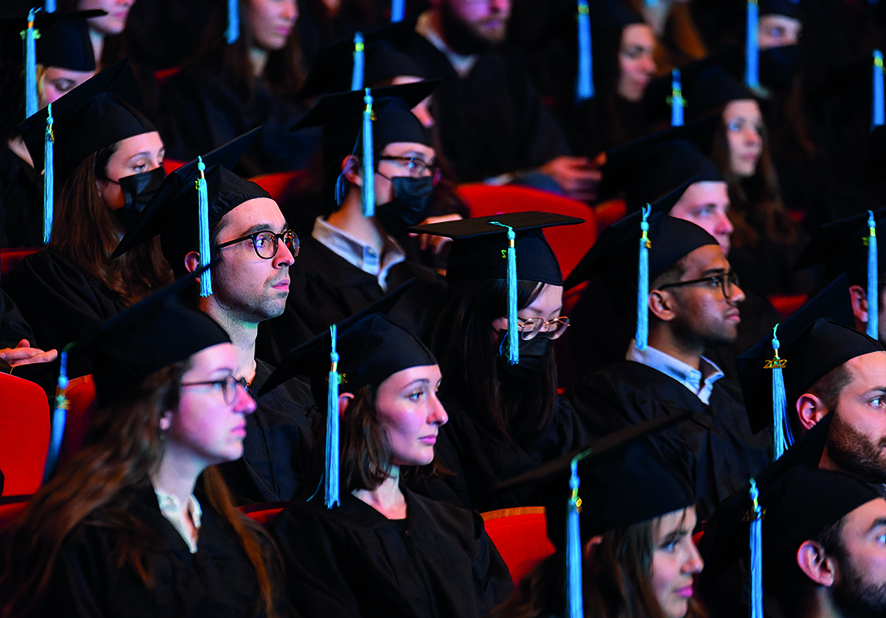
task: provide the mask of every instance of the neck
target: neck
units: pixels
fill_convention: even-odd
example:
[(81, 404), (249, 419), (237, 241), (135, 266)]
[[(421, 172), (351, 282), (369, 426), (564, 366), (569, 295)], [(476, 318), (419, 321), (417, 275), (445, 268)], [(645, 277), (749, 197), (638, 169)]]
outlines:
[(835, 605), (831, 597), (831, 592), (830, 588), (820, 585), (810, 597), (803, 614), (803, 618), (843, 618), (843, 614)]
[(367, 245), (373, 247), (379, 254), (383, 251), (385, 237), (374, 219), (363, 215), (362, 210), (360, 188), (350, 185), (344, 201), (340, 209), (326, 218), (329, 224), (347, 233)]
[(700, 365), (701, 357), (704, 351), (704, 346), (700, 347), (689, 342), (680, 340), (666, 324), (655, 327), (650, 326), (648, 338), (648, 344), (656, 349), (677, 359), (695, 369), (700, 371)]
[(260, 77), (263, 73), (268, 60), (268, 52), (258, 47), (251, 47), (249, 54), (250, 63), (255, 77)]
[(258, 323), (244, 321), (238, 318), (219, 304), (216, 294), (214, 294), (206, 298), (200, 299), (200, 308), (217, 322), (229, 335), (236, 350), (237, 364), (234, 374), (237, 378), (245, 377), (250, 384), (255, 377), (256, 369), (255, 352)]
[(186, 505), (190, 496), (193, 492), (198, 478), (206, 467), (205, 462), (195, 460), (192, 456), (181, 453), (175, 445), (167, 442), (167, 448), (157, 468), (150, 476), (154, 487), (162, 490), (178, 499), (180, 504)]
[(427, 13), (428, 17), (427, 24), (430, 30), (432, 30), (439, 38), (445, 42), (447, 46), (450, 46), (445, 35), (442, 25), (442, 19), (438, 8), (431, 8)]
[(33, 161), (28, 150), (23, 141), (21, 135), (16, 132), (16, 133), (7, 140), (7, 147), (18, 157), (32, 167), (34, 166)]
[(363, 489), (352, 491), (353, 495), (379, 512), (389, 519), (404, 519), (406, 515), (406, 505), (405, 498), (399, 487), (399, 466), (392, 465), (387, 478), (382, 484), (372, 490)]
[(105, 35), (103, 33), (90, 29), (89, 34), (90, 39), (93, 49), (97, 68), (101, 68), (100, 62), (102, 54)]

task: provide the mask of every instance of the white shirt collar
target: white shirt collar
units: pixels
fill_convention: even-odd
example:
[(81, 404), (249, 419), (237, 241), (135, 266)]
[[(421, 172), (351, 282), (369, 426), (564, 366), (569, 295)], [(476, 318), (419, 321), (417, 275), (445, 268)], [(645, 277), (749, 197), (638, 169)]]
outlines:
[(445, 42), (433, 26), (431, 19), (430, 14), (427, 10), (419, 16), (416, 25), (416, 32), (424, 37), (442, 53), (448, 58), (453, 67), (460, 77), (464, 78), (471, 70), (479, 58), (479, 55), (466, 55), (460, 54), (452, 50)]
[(394, 239), (386, 235), (380, 256), (377, 250), (344, 231), (330, 224), (319, 216), (315, 222), (312, 237), (330, 250), (361, 270), (376, 277), (379, 285), (383, 290), (387, 291), (387, 277), (391, 267), (406, 260), (406, 253)]
[(708, 359), (701, 357), (700, 370), (694, 368), (676, 358), (648, 345), (644, 351), (636, 349), (636, 341), (632, 339), (626, 355), (626, 359), (640, 363), (657, 370), (678, 381), (695, 394), (704, 404), (709, 404), (711, 393), (715, 382), (725, 375), (719, 367)]
[[(176, 497), (158, 488), (154, 487), (161, 513), (173, 526), (179, 533), (188, 546), (191, 553), (197, 553), (197, 539), (191, 537), (188, 528), (182, 518), (182, 511), (180, 503)], [(202, 520), (202, 509), (196, 497), (191, 493), (188, 502), (188, 514), (195, 529), (199, 532)]]

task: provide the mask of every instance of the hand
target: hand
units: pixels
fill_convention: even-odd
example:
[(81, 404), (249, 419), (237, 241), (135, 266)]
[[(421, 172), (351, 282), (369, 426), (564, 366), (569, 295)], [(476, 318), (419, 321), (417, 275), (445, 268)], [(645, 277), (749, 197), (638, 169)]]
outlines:
[[(447, 243), (452, 242), (451, 238), (447, 237), (424, 234), (419, 235), (411, 232), (409, 236), (419, 236), (420, 249), (423, 251), (430, 248), (434, 254), (440, 254)], [(422, 225), (451, 221), (461, 220), (463, 218), (459, 213), (426, 218), (421, 224)]]
[(50, 362), (54, 361), (57, 357), (58, 353), (55, 349), (47, 351), (35, 348), (31, 348), (29, 342), (23, 339), (18, 344), (15, 348), (8, 348), (0, 349), (0, 359), (4, 360), (12, 367), (41, 363)]
[(596, 200), (598, 188), (602, 175), (595, 163), (584, 157), (574, 157), (562, 155), (556, 158), (539, 168), (539, 171), (549, 176), (555, 180), (565, 195), (578, 201), (589, 202)]

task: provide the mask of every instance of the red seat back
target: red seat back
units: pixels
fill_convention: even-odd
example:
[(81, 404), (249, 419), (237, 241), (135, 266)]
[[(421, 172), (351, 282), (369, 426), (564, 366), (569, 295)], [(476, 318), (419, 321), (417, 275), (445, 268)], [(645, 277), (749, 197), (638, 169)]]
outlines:
[(605, 228), (626, 216), (627, 213), (626, 204), (623, 200), (615, 199), (602, 202), (595, 206), (594, 210), (597, 220), (597, 229), (599, 235)]
[(87, 375), (71, 380), (66, 391), (66, 396), (69, 402), (69, 407), (66, 417), (65, 429), (59, 457), (59, 465), (63, 465), (67, 461), (81, 448), (92, 416), (92, 410), (91, 406), (95, 399), (95, 387), (92, 375)]
[(160, 88), (172, 77), (179, 73), (182, 67), (172, 67), (170, 68), (162, 69), (155, 71), (154, 76), (156, 83), (158, 88)]
[(565, 279), (596, 240), (597, 234), (597, 226), (594, 211), (584, 204), (549, 192), (514, 185), (498, 186), (490, 186), (483, 184), (467, 184), (458, 186), (458, 194), (468, 206), (473, 217), (506, 213), (532, 211), (548, 212), (577, 217), (584, 219), (585, 223), (578, 225), (554, 227), (543, 230), (559, 262)]
[(309, 179), (309, 175), (307, 171), (298, 170), (294, 171), (265, 174), (250, 179), (267, 191), (278, 203), (285, 202), (287, 198), (302, 191), (306, 183)]
[(170, 174), (187, 163), (186, 161), (182, 161), (166, 158), (163, 163), (163, 167), (168, 176)]
[(280, 501), (276, 502), (254, 504), (240, 507), (240, 511), (266, 528), (272, 524), (274, 520), (288, 503), (287, 501)]
[(41, 248), (4, 248), (0, 250), (0, 278), (5, 277), (27, 256), (37, 252)]
[(2, 496), (26, 496), (32, 494), (41, 486), (50, 437), (50, 413), (46, 394), (37, 384), (12, 375), (0, 374), (0, 468), (5, 476)]
[(545, 511), (543, 507), (522, 507), (488, 512), (482, 514), (486, 531), (507, 565), (515, 585), (541, 561), (555, 552), (555, 548), (547, 536)]

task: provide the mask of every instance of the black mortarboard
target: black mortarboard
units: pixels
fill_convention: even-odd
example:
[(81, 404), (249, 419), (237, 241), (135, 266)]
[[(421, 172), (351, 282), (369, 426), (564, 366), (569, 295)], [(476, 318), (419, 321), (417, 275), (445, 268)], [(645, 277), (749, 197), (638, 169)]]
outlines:
[[(776, 334), (779, 341), (779, 358), (786, 362), (782, 370), (788, 419), (792, 418), (796, 399), (828, 373), (852, 358), (884, 349), (878, 342), (855, 330), (846, 279), (842, 276), (822, 292), (777, 326)], [(773, 423), (772, 370), (764, 367), (773, 358), (772, 333), (768, 334), (735, 359), (738, 369), (751, 429), (756, 433)]]
[(802, 13), (800, 3), (792, 0), (759, 0), (759, 15), (770, 15), (768, 14), (782, 15), (796, 19), (801, 19)]
[[(869, 217), (868, 213), (864, 213), (825, 224), (813, 233), (812, 237), (796, 261), (794, 268), (798, 270), (822, 264), (826, 264), (836, 268), (836, 272), (846, 272), (849, 279), (849, 285), (867, 286), (867, 280)], [(881, 237), (886, 229), (886, 208), (874, 212), (874, 219)], [(879, 270), (886, 272), (886, 247), (878, 252)]]
[[(144, 104), (137, 84), (126, 59), (116, 63), (69, 92), (52, 104), (54, 140), (54, 171), (56, 192), (60, 191), (70, 173), (89, 155), (124, 139), (156, 130), (147, 118), (136, 110)], [(19, 127), (20, 131), (37, 170), (44, 170), (44, 143), (48, 111), (46, 107), (25, 120)]]
[(886, 125), (880, 125), (873, 128), (870, 134), (870, 138), (867, 163), (864, 181), (869, 184), (883, 181), (883, 173), (886, 168)]
[[(96, 67), (93, 48), (89, 36), (87, 19), (108, 14), (102, 10), (89, 10), (85, 11), (53, 12), (40, 11), (35, 14), (35, 26), (39, 34), (36, 39), (36, 62), (46, 67), (56, 67), (81, 72), (94, 71)], [(9, 31), (9, 36), (19, 39), (20, 33), (27, 25), (28, 21), (27, 11), (23, 14), (7, 15), (0, 18), (4, 31)]]
[[(159, 234), (164, 255), (175, 273), (179, 275), (184, 272), (184, 256), (197, 248), (200, 234), (198, 218), (198, 193), (194, 185), (199, 177), (199, 162), (195, 159), (169, 174), (117, 247), (112, 257), (116, 257), (153, 238)], [(257, 184), (239, 177), (231, 171), (259, 129), (257, 128), (237, 138), (202, 157), (207, 185), (208, 209), (208, 234), (228, 212), (248, 200), (258, 198), (273, 198)]]
[(744, 84), (720, 67), (715, 65), (707, 68), (699, 74), (692, 87), (687, 108), (689, 117), (696, 118), (718, 111), (720, 107), (737, 100), (754, 100), (755, 96)]

